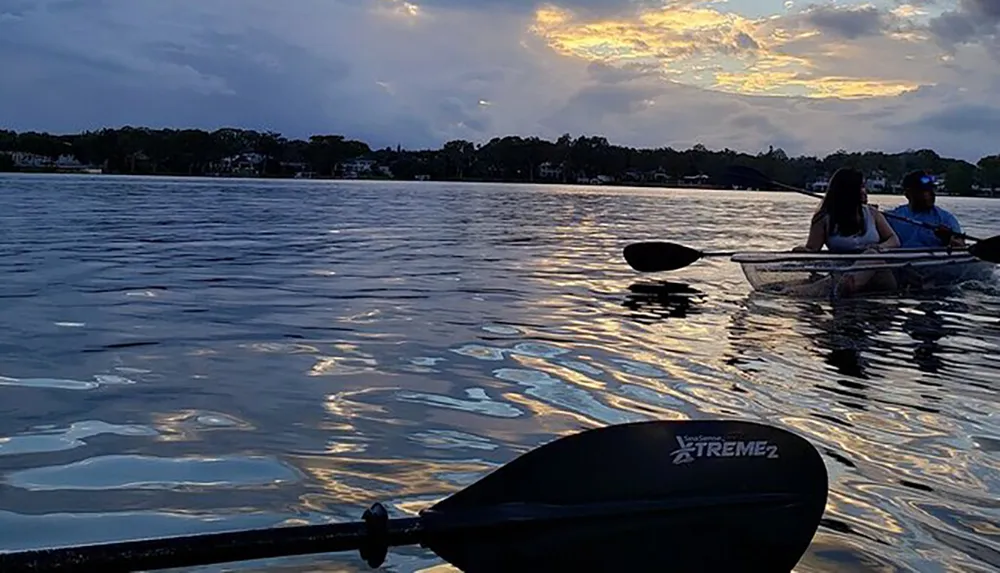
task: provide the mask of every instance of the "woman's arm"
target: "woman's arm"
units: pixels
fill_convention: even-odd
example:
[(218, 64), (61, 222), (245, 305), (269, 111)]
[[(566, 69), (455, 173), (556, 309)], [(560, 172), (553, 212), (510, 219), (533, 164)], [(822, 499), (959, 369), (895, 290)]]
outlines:
[(875, 218), (876, 225), (880, 239), (879, 247), (891, 249), (900, 247), (901, 243), (896, 233), (888, 223), (884, 215), (878, 209), (872, 209), (872, 214)]
[(791, 250), (800, 252), (805, 251), (816, 252), (821, 250), (826, 241), (826, 216), (821, 216), (814, 219), (810, 229), (808, 237), (805, 245), (795, 247)]

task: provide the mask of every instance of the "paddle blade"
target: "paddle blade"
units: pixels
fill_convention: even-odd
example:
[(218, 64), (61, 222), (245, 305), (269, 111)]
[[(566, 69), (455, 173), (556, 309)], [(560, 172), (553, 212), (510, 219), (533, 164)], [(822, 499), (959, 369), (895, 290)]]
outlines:
[(634, 269), (641, 272), (655, 272), (675, 270), (688, 266), (701, 258), (702, 254), (700, 251), (674, 243), (650, 241), (630, 244), (623, 249), (623, 255), (627, 263)]
[[(613, 426), (566, 437), (524, 455), (426, 511), (424, 545), (465, 572), (586, 570), (592, 571), (668, 570), (673, 572), (743, 570), (789, 572), (809, 546), (826, 506), (827, 472), (819, 453), (804, 439), (775, 427), (739, 421), (654, 421)], [(500, 526), (489, 529), (469, 526), (491, 522)]]
[(977, 242), (969, 247), (969, 253), (982, 260), (998, 264), (1000, 264), (1000, 234)]

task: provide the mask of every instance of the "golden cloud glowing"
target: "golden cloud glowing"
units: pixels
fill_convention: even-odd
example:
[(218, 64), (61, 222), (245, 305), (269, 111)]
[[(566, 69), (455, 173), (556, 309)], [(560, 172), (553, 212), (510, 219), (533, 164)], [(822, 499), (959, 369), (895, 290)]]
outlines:
[[(896, 96), (918, 88), (920, 83), (896, 78), (850, 77), (841, 69), (822, 69), (821, 58), (837, 59), (855, 51), (854, 47), (825, 38), (801, 16), (772, 16), (754, 19), (689, 2), (676, 2), (635, 16), (583, 21), (571, 11), (550, 5), (537, 10), (531, 30), (559, 54), (612, 65), (635, 63), (655, 63), (662, 73), (698, 86), (721, 91), (759, 95), (788, 95), (849, 99)], [(887, 41), (914, 42), (914, 34), (896, 34), (885, 37)]]
[(761, 95), (789, 95), (796, 92), (813, 97), (836, 97), (846, 99), (868, 98), (882, 96), (897, 96), (917, 88), (917, 84), (904, 84), (897, 82), (872, 79), (863, 79), (836, 77), (803, 78), (792, 72), (779, 72), (752, 71), (745, 73), (716, 73), (716, 87), (724, 91)]

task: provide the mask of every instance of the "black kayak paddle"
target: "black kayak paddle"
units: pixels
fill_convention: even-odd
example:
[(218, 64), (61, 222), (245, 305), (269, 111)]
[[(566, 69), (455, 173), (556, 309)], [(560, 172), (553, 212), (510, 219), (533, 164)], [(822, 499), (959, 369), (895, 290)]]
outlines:
[(623, 255), (627, 263), (634, 269), (641, 272), (656, 272), (677, 270), (688, 266), (704, 257), (731, 256), (736, 252), (706, 252), (694, 249), (680, 244), (662, 241), (646, 241), (626, 245), (623, 250)]
[(585, 570), (590, 571), (711, 571), (732, 570), (788, 573), (810, 545), (825, 508), (828, 491), (826, 465), (811, 443), (788, 431), (761, 424), (739, 421), (651, 421), (610, 426), (563, 437), (521, 456), (411, 518), (389, 519), (381, 503), (366, 511), (362, 522), (272, 528), (0, 554), (0, 571), (7, 573), (54, 571), (91, 571), (112, 572), (159, 569), (358, 549), (372, 568), (381, 565), (389, 547), (419, 543), (465, 572)]

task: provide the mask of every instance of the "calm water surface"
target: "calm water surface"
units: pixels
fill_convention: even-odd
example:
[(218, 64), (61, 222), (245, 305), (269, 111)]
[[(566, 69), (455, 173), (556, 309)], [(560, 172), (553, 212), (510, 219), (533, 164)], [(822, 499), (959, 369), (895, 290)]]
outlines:
[[(411, 514), (524, 452), (562, 434), (630, 420), (738, 417), (786, 427), (808, 438), (825, 455), (831, 490), (825, 520), (797, 571), (993, 571), (1000, 566), (1000, 357), (1000, 287), (978, 283), (938, 298), (866, 300), (831, 304), (754, 295), (729, 259), (707, 259), (679, 272), (644, 277), (629, 269), (619, 254), (628, 241), (670, 239), (703, 249), (785, 249), (801, 241), (815, 200), (790, 194), (485, 185), (184, 180), (99, 177), (9, 176), (0, 184), (0, 550), (330, 520), (356, 520), (373, 501), (387, 502), (395, 515)], [(367, 571), (356, 553), (242, 564), (244, 570)], [(971, 232), (986, 236), (1000, 232), (1000, 201), (942, 198)], [(393, 571), (448, 570), (434, 555), (411, 547), (391, 550), (385, 567)], [(899, 199), (877, 197), (883, 207)]]

